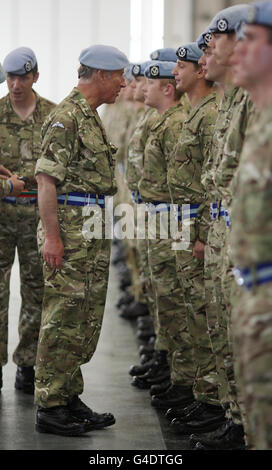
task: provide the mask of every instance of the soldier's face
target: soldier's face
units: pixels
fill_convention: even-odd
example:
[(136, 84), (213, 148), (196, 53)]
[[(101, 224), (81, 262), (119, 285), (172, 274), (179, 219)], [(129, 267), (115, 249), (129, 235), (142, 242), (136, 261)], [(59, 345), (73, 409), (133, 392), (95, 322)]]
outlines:
[(143, 88), (144, 96), (144, 103), (149, 106), (157, 108), (156, 107), (158, 106), (162, 99), (163, 93), (163, 91), (161, 87), (160, 79), (147, 79)]
[(22, 103), (28, 99), (32, 92), (32, 87), (35, 82), (37, 82), (39, 74), (34, 75), (30, 73), (22, 75), (15, 75), (7, 72), (6, 77), (7, 85), (9, 90), (11, 101), (15, 103)]
[(235, 46), (236, 40), (236, 34), (230, 34), (214, 33), (212, 43), (213, 51), (217, 64), (225, 66), (230, 66), (230, 60)]
[(272, 69), (272, 44), (270, 36), (270, 31), (265, 27), (257, 25), (247, 25), (244, 29), (244, 39), (238, 42), (233, 55), (232, 62), (235, 84), (250, 89), (254, 88), (267, 81), (271, 81)]
[(183, 61), (178, 60), (176, 65), (172, 72), (174, 74), (176, 82), (176, 89), (181, 92), (184, 93), (189, 91), (192, 86), (195, 82), (197, 74), (193, 63), (189, 62)]
[(104, 103), (114, 103), (118, 96), (121, 90), (121, 89), (126, 87), (126, 84), (124, 76), (124, 69), (120, 70), (114, 71), (109, 75), (105, 76), (105, 80), (103, 84), (104, 99)]
[(134, 88), (134, 99), (135, 101), (144, 102), (144, 94), (143, 89), (146, 80), (145, 77), (135, 77), (134, 83), (135, 81)]
[(208, 45), (205, 51), (206, 60), (204, 65), (203, 63), (203, 68), (205, 75), (205, 79), (208, 80), (213, 81), (220, 82), (226, 70), (226, 67), (217, 63), (215, 56), (213, 53), (213, 46), (212, 48), (210, 44)]

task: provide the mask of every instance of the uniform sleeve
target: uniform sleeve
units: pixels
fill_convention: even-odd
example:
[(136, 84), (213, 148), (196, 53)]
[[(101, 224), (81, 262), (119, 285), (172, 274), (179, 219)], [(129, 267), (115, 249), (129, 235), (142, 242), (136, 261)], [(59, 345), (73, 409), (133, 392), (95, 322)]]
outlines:
[(55, 178), (60, 182), (64, 182), (67, 172), (67, 168), (73, 157), (75, 149), (75, 137), (76, 127), (72, 117), (71, 119), (63, 118), (61, 116), (49, 121), (51, 122), (45, 124), (42, 129), (42, 152), (41, 157), (37, 162), (35, 172), (35, 176), (39, 173), (45, 173)]
[[(214, 109), (207, 114), (204, 119), (201, 127), (200, 138), (201, 145), (203, 156), (202, 176), (204, 174), (209, 175), (211, 170), (212, 162), (212, 157), (211, 153), (212, 149), (212, 143), (217, 115), (217, 111), (218, 110)], [(197, 225), (197, 238), (204, 243), (206, 243), (209, 228), (210, 224), (210, 212), (209, 195), (205, 191), (203, 186), (203, 191), (205, 192), (205, 196), (203, 201), (200, 205), (198, 212)], [(203, 184), (203, 178), (201, 178), (202, 182)]]
[(1, 179), (0, 182), (0, 198), (3, 198), (10, 194), (11, 190), (11, 187), (9, 182), (8, 181), (8, 180)]

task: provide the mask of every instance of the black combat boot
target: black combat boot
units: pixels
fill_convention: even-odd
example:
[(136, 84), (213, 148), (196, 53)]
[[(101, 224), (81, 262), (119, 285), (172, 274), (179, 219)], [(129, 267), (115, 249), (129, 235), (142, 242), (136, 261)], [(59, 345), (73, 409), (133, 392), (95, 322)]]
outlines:
[(77, 419), (86, 423), (87, 423), (89, 430), (101, 429), (115, 424), (115, 419), (112, 413), (98, 413), (89, 408), (87, 405), (82, 402), (78, 396), (74, 396), (68, 403), (68, 407), (72, 416)]
[(161, 383), (152, 385), (150, 389), (150, 396), (157, 395), (164, 392), (169, 389), (172, 384), (170, 379), (167, 379), (162, 382)]
[(167, 360), (167, 351), (163, 351), (155, 351), (155, 360), (151, 367), (145, 374), (138, 376), (134, 376), (131, 383), (132, 385), (142, 389), (148, 389), (154, 384), (160, 383), (166, 379), (170, 379), (170, 369)]
[(230, 418), (225, 424), (221, 426), (215, 431), (204, 435), (200, 435), (192, 434), (190, 437), (190, 443), (192, 449), (199, 450), (245, 450), (244, 429), (242, 425), (235, 424)]
[(133, 365), (129, 370), (129, 374), (132, 376), (142, 375), (146, 373), (150, 368), (153, 364), (155, 360), (154, 356), (152, 356), (152, 358), (148, 361), (141, 365)]
[(170, 426), (172, 430), (178, 434), (183, 434), (187, 435), (193, 432), (200, 433), (205, 433), (209, 431), (215, 430), (220, 425), (226, 422), (225, 412), (221, 406), (218, 406), (209, 404), (205, 404), (205, 408), (198, 417), (198, 414), (192, 418), (192, 420), (187, 421), (179, 419), (173, 419)]
[(188, 421), (189, 420), (196, 416), (200, 413), (202, 412), (203, 408), (205, 408), (205, 404), (198, 401), (193, 401), (191, 404), (184, 407), (171, 408), (166, 412), (165, 417), (170, 421), (171, 421), (176, 418), (182, 421), (186, 418), (186, 421), (188, 417)]
[(185, 386), (177, 384), (172, 384), (166, 391), (158, 395), (152, 396), (151, 401), (151, 405), (157, 408), (163, 409), (167, 409), (172, 406), (186, 406), (194, 401), (194, 397), (192, 391), (192, 387)]
[(90, 431), (90, 427), (88, 423), (84, 420), (80, 420), (74, 417), (69, 410), (68, 406), (54, 406), (56, 407), (46, 408), (38, 407), (36, 418), (36, 431), (43, 433), (47, 433), (65, 436), (79, 436), (86, 433)]
[(138, 316), (142, 316), (150, 314), (148, 308), (146, 304), (134, 301), (127, 306), (123, 306), (122, 308), (122, 312), (120, 313), (120, 317), (130, 320), (135, 320)]
[(15, 388), (27, 394), (34, 394), (34, 377), (35, 375), (33, 366), (26, 367), (18, 366), (16, 371)]

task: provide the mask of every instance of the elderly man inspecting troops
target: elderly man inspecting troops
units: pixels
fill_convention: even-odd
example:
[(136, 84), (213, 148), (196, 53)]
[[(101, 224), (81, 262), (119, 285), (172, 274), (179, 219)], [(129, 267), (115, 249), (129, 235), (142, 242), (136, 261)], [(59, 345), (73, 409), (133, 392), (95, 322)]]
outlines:
[(37, 431), (67, 436), (78, 435), (114, 424), (116, 418), (110, 413), (96, 413), (78, 398), (83, 391), (83, 378), (79, 367), (91, 359), (96, 348), (101, 328), (107, 291), (110, 248), (110, 239), (84, 237), (83, 225), (86, 219), (84, 207), (92, 202), (100, 207), (103, 221), (105, 214), (105, 196), (117, 193), (114, 175), (113, 149), (108, 141), (101, 121), (96, 110), (103, 103), (113, 103), (125, 83), (123, 73), (128, 64), (127, 56), (112, 46), (94, 45), (82, 51), (79, 58), (78, 84), (49, 117), (43, 128), (42, 154), (36, 165), (36, 177), (38, 182), (39, 202), (41, 220), (39, 239), (44, 261), (44, 277), (45, 287), (41, 327), (38, 347), (35, 380), (35, 402), (38, 406), (36, 425)]
[(17, 248), (20, 268), (21, 296), (22, 300), (19, 321), (19, 342), (13, 355), (13, 359), (17, 366), (15, 388), (24, 392), (34, 394), (34, 369), (41, 316), (43, 289), (42, 268), (38, 254), (36, 235), (38, 221), (37, 200), (37, 184), (34, 178), (34, 171), (41, 147), (40, 133), (42, 124), (49, 113), (55, 105), (51, 102), (41, 97), (32, 89), (39, 77), (37, 60), (33, 51), (29, 48), (21, 47), (10, 52), (5, 58), (3, 64), (3, 69), (6, 75), (9, 94), (0, 100), (0, 132), (1, 146), (0, 150), (1, 162), (10, 172), (8, 180), (1, 180), (3, 187), (2, 198), (0, 202), (1, 208), (0, 233), (0, 369), (7, 363), (9, 288), (10, 274)]

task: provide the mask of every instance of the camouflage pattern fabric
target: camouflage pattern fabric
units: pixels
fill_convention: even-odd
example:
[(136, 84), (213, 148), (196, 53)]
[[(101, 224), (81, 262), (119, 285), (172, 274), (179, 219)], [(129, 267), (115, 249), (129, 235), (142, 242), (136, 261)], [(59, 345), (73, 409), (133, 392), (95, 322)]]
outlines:
[[(38, 345), (35, 381), (35, 403), (43, 407), (49, 407), (66, 404), (73, 395), (81, 393), (83, 389), (83, 383), (80, 366), (91, 359), (96, 347), (101, 327), (106, 297), (108, 278), (110, 250), (110, 240), (91, 238), (84, 234), (83, 227), (89, 215), (85, 208), (64, 205), (58, 205), (58, 214), (61, 236), (64, 246), (63, 266), (57, 271), (44, 264), (44, 293), (41, 330)], [(57, 190), (59, 194), (74, 191), (113, 195), (116, 191), (112, 153), (112, 148), (107, 139), (103, 125), (97, 113), (92, 111), (87, 102), (78, 90), (74, 89), (49, 117), (42, 130), (43, 139), (42, 154), (36, 165), (36, 174), (42, 172), (57, 178)], [(42, 248), (44, 236), (41, 225), (39, 231), (39, 243)], [(104, 208), (98, 216), (98, 222), (104, 222)]]
[[(0, 200), (1, 210), (0, 233), (0, 325), (0, 364), (4, 365), (7, 361), (8, 320), (9, 288), (10, 274), (17, 247), (20, 267), (21, 296), (22, 300), (19, 321), (19, 343), (13, 356), (15, 363), (21, 366), (31, 366), (35, 365), (37, 341), (39, 332), (42, 302), (43, 288), (42, 268), (38, 254), (37, 247), (36, 231), (39, 217), (36, 205), (30, 205), (28, 200), (19, 199), (22, 204), (12, 205)], [(41, 150), (41, 142), (40, 135), (41, 127), (46, 117), (55, 105), (34, 92), (36, 97), (36, 106), (34, 112), (24, 121), (14, 112), (8, 95), (0, 100), (0, 139), (1, 143), (0, 156), (1, 164), (9, 168), (11, 172), (23, 176), (26, 180), (25, 191), (35, 190), (37, 186), (34, 176), (35, 165)]]
[[(226, 224), (223, 218), (214, 221), (214, 229), (210, 238), (213, 236), (213, 247), (217, 246), (217, 254), (212, 274), (214, 281), (217, 299), (219, 328), (223, 335), (223, 341), (221, 344), (221, 357), (220, 364), (224, 363), (226, 380), (224, 388), (221, 385), (221, 403), (227, 410), (227, 416), (232, 418), (235, 423), (241, 424), (241, 413), (238, 401), (238, 395), (236, 382), (234, 372), (231, 321), (231, 306), (230, 302), (233, 279), (232, 272), (232, 267), (229, 261), (227, 241), (227, 237), (229, 229)], [(229, 207), (232, 199), (232, 194), (230, 189), (230, 185), (238, 165), (246, 131), (249, 123), (254, 112), (254, 108), (247, 92), (241, 89), (232, 86), (223, 101), (224, 118), (219, 124), (220, 135), (224, 134), (224, 138), (221, 142), (221, 146), (216, 154), (213, 171), (215, 187), (217, 194), (217, 199), (222, 200), (223, 207), (228, 210), (231, 218)], [(223, 382), (223, 367), (219, 371)]]
[(198, 215), (196, 219), (189, 219), (185, 222), (188, 232), (188, 248), (176, 251), (177, 271), (179, 281), (183, 291), (187, 312), (188, 329), (192, 339), (193, 347), (193, 356), (197, 369), (194, 387), (194, 395), (197, 400), (213, 404), (218, 404), (218, 393), (215, 357), (211, 349), (210, 340), (207, 329), (205, 292), (204, 287), (204, 261), (193, 257), (193, 247), (196, 239), (205, 243), (209, 224), (209, 207), (207, 202), (204, 188), (201, 183), (201, 175), (208, 159), (217, 113), (216, 96), (214, 92), (199, 100), (192, 110), (188, 118), (185, 122), (184, 127), (169, 163), (168, 170), (168, 180), (172, 202), (181, 206), (185, 204), (199, 204)]
[(11, 187), (8, 181), (3, 179), (0, 179), (0, 198), (3, 198), (9, 194), (11, 190)]
[[(271, 370), (271, 355), (272, 297), (271, 282), (260, 285), (255, 285), (253, 280), (253, 288), (247, 290), (242, 287), (237, 288), (239, 293), (235, 297), (233, 316), (233, 328), (235, 343), (235, 353), (237, 368), (237, 374), (250, 430), (251, 446), (257, 450), (267, 450), (272, 448)], [(253, 279), (257, 264), (271, 263), (271, 236), (272, 224), (271, 183), (272, 115), (271, 108), (263, 109), (258, 119), (251, 128), (245, 139), (239, 166), (236, 176), (236, 190), (232, 205), (232, 222), (230, 235), (232, 260), (234, 265), (242, 269), (247, 267), (252, 269)]]
[[(169, 239), (160, 239), (161, 218), (159, 213), (153, 214), (149, 211), (149, 218), (155, 217), (156, 233), (149, 233), (155, 240), (148, 238), (148, 261), (151, 271), (151, 280), (155, 295), (156, 312), (159, 327), (155, 345), (155, 349), (164, 349), (168, 351), (168, 359), (171, 370), (171, 382), (192, 386), (196, 372), (192, 354), (192, 345), (187, 326), (186, 309), (184, 304), (183, 293), (177, 278), (175, 252), (172, 248), (172, 240), (168, 228), (168, 212), (166, 212), (165, 229)], [(183, 105), (180, 103), (171, 107), (161, 115), (153, 125), (146, 143), (144, 154), (144, 165), (142, 177), (138, 186), (142, 199), (147, 202), (171, 202), (171, 199), (167, 182), (167, 165), (174, 147), (181, 133), (186, 114)], [(179, 360), (182, 356), (183, 367), (179, 371)]]

